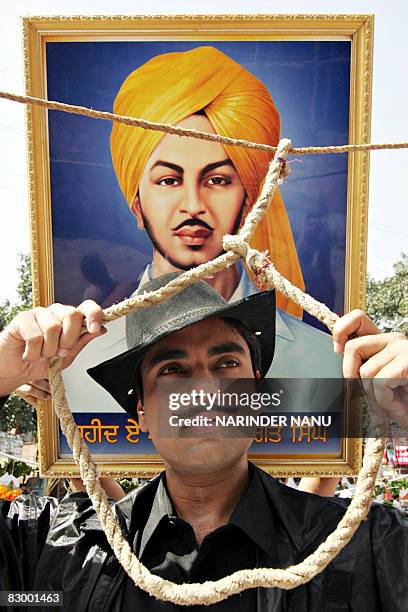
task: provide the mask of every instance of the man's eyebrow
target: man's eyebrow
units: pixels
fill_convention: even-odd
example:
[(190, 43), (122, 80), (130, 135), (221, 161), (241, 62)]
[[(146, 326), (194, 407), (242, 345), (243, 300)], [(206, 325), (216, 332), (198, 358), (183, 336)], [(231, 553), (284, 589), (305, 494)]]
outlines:
[(150, 170), (150, 171), (159, 166), (169, 168), (181, 174), (183, 174), (184, 171), (182, 167), (176, 164), (169, 162), (161, 160), (157, 160), (153, 165)]
[(184, 359), (188, 357), (187, 352), (177, 349), (163, 349), (154, 354), (148, 359), (147, 366), (152, 367), (156, 365), (161, 362), (173, 359)]
[[(212, 163), (208, 164), (202, 169), (200, 173), (200, 177), (204, 176), (208, 173), (220, 167), (225, 166), (229, 166), (235, 169), (235, 167), (231, 159), (227, 158), (227, 159)], [(184, 169), (180, 166), (171, 162), (166, 161), (162, 160), (157, 160), (152, 166), (150, 170), (151, 171), (157, 167), (163, 167), (171, 169), (181, 174), (184, 174)]]
[(223, 166), (229, 166), (234, 168), (235, 170), (235, 167), (231, 159), (227, 158), (227, 159), (217, 162), (211, 163), (205, 166), (200, 173), (201, 178), (207, 174), (207, 173), (216, 169)]
[(230, 342), (226, 342), (218, 344), (212, 347), (208, 351), (208, 355), (211, 356), (227, 353), (237, 352), (241, 354), (245, 354), (245, 349), (239, 344), (235, 342), (231, 341)]

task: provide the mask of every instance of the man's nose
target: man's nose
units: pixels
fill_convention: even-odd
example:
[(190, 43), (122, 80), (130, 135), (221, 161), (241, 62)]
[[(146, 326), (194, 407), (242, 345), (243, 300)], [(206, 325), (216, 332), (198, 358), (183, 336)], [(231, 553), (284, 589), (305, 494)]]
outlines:
[(195, 367), (191, 375), (191, 379), (194, 379), (202, 390), (206, 392), (216, 392), (218, 388), (219, 382), (219, 376), (209, 367), (203, 366)]
[[(189, 392), (191, 393), (193, 389), (197, 391), (201, 398), (208, 396), (208, 394), (212, 395), (216, 395), (219, 390), (220, 381), (219, 377), (215, 376), (214, 373), (205, 368), (197, 368), (192, 375), (190, 380), (185, 382), (190, 386)], [(184, 381), (179, 381), (182, 383)]]
[(192, 185), (185, 184), (183, 189), (182, 200), (180, 204), (180, 212), (190, 215), (192, 217), (196, 217), (205, 213), (206, 211), (206, 207), (204, 202), (200, 194), (200, 190), (196, 185)]

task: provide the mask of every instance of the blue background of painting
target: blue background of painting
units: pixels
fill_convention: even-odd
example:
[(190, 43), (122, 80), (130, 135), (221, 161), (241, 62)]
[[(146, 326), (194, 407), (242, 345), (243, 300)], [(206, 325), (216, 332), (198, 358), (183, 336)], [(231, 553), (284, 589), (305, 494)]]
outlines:
[[(350, 65), (351, 45), (346, 41), (296, 42), (243, 41), (215, 42), (73, 42), (47, 43), (47, 86), (49, 99), (111, 111), (116, 93), (127, 75), (153, 56), (171, 51), (182, 51), (209, 44), (217, 47), (251, 72), (267, 86), (281, 115), (281, 134), (291, 138), (295, 146), (342, 144), (348, 142)], [(109, 146), (111, 123), (50, 110), (49, 121), (55, 301), (74, 304), (82, 302), (89, 284), (79, 266), (85, 255), (98, 255), (114, 282), (129, 283), (129, 294), (150, 258), (151, 246), (144, 233), (139, 231), (119, 187), (112, 167)], [(293, 174), (281, 190), (287, 209), (298, 248), (307, 291), (338, 312), (343, 311), (347, 190), (347, 155), (302, 156), (301, 163), (293, 163)], [(306, 313), (303, 319), (314, 325), (320, 325)]]

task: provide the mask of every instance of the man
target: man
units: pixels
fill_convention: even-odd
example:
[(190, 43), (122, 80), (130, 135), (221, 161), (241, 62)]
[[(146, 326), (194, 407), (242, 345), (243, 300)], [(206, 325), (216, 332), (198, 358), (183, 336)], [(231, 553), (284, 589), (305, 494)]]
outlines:
[[(153, 247), (152, 260), (143, 273), (140, 284), (167, 273), (190, 269), (221, 254), (223, 235), (236, 232), (242, 225), (246, 215), (256, 201), (272, 156), (270, 152), (229, 146), (113, 123), (111, 135), (111, 151), (114, 168), (124, 196), (135, 217), (140, 229), (147, 231)], [(121, 85), (114, 104), (114, 113), (176, 124), (183, 127), (274, 145), (279, 141), (280, 117), (268, 90), (256, 77), (215, 47), (203, 46), (185, 52), (169, 53), (154, 57), (131, 73)], [(276, 359), (268, 375), (276, 377), (341, 377), (341, 360), (332, 350), (329, 335), (301, 321), (302, 309), (282, 295), (278, 295), (276, 317)], [(101, 412), (116, 412), (119, 405), (85, 377), (86, 369), (126, 349), (124, 320), (109, 323), (109, 334), (88, 345), (72, 366), (64, 372), (68, 398), (74, 411), (97, 409)], [(288, 217), (282, 197), (277, 191), (266, 215), (256, 230), (252, 245), (262, 251), (267, 249), (276, 268), (297, 287), (304, 288), (303, 278)], [(240, 262), (206, 280), (229, 301), (236, 301), (259, 291)], [(47, 392), (47, 381), (21, 389), (22, 396), (39, 398), (38, 387)], [(125, 295), (115, 294), (110, 301), (119, 302)]]
[[(160, 380), (182, 381), (187, 377), (213, 382), (218, 379), (261, 378), (268, 371), (274, 352), (274, 294), (270, 290), (230, 305), (205, 282), (198, 282), (153, 308), (139, 310), (127, 318), (130, 349), (90, 370), (90, 375), (133, 415), (137, 410), (142, 428), (148, 428), (167, 470), (137, 492), (116, 503), (115, 510), (125, 535), (138, 556), (152, 572), (176, 582), (215, 580), (238, 569), (260, 567), (286, 567), (302, 560), (332, 532), (345, 512), (345, 501), (314, 496), (288, 488), (246, 461), (249, 439), (205, 436), (192, 439), (162, 438), (158, 435), (157, 391)], [(65, 610), (177, 610), (176, 606), (154, 600), (134, 585), (114, 557), (85, 493), (76, 493), (65, 498), (57, 509), (44, 499), (38, 501), (36, 522), (27, 521), (29, 499), (20, 497), (0, 524), (2, 589), (32, 588), (64, 592)], [(318, 610), (333, 612), (342, 609), (402, 612), (408, 608), (408, 589), (405, 579), (404, 564), (408, 558), (408, 528), (400, 513), (376, 504), (353, 538), (327, 569), (306, 585), (288, 592), (277, 589), (251, 589), (211, 607), (215, 610), (253, 611)], [(33, 374), (43, 373), (49, 357), (58, 354), (68, 359), (92, 336), (79, 340), (79, 325), (85, 317), (89, 331), (100, 333), (101, 310), (90, 303), (80, 311), (65, 310), (59, 305), (20, 314), (0, 336), (0, 395), (6, 394)], [(408, 341), (399, 334), (380, 334), (374, 324), (357, 310), (339, 320), (333, 336), (339, 351), (344, 351), (344, 373), (350, 377), (384, 375), (388, 380), (377, 390), (383, 409), (403, 420), (400, 395), (393, 380), (403, 384), (408, 370)], [(148, 284), (147, 289), (155, 290), (173, 277), (169, 274)]]
[[(111, 152), (114, 169), (127, 204), (135, 214), (141, 228), (147, 230), (153, 245), (153, 273), (155, 277), (178, 270), (185, 270), (212, 259), (222, 251), (221, 236), (237, 229), (255, 202), (273, 156), (271, 152), (245, 148), (222, 146), (204, 141), (199, 141), (114, 123), (111, 134)], [(131, 73), (122, 83), (114, 103), (114, 113), (165, 122), (276, 146), (279, 140), (280, 118), (270, 94), (262, 82), (236, 62), (213, 46), (200, 46), (184, 52), (162, 54), (154, 57)], [(252, 245), (260, 250), (268, 249), (277, 268), (296, 286), (304, 286), (291, 228), (282, 198), (277, 192), (268, 213), (258, 226)], [(236, 288), (238, 277), (236, 269), (231, 268), (214, 281), (214, 286), (228, 300)], [(280, 295), (278, 306), (297, 316), (301, 314), (299, 307)], [(180, 227), (188, 218), (190, 223)]]

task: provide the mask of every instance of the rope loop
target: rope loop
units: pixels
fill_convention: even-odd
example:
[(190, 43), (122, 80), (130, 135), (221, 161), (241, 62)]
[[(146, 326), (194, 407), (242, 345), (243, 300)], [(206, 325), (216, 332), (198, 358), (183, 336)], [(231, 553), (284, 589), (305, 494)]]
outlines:
[[(105, 492), (101, 486), (97, 467), (74, 419), (66, 398), (61, 372), (61, 359), (55, 358), (50, 361), (49, 378), (54, 408), (94, 508), (100, 520), (108, 541), (120, 563), (136, 585), (154, 597), (180, 605), (209, 605), (223, 600), (246, 589), (255, 587), (291, 589), (306, 583), (324, 569), (350, 540), (369, 511), (377, 473), (382, 461), (386, 439), (381, 437), (370, 439), (367, 446), (354, 497), (337, 527), (317, 549), (299, 564), (285, 569), (261, 568), (240, 571), (214, 582), (177, 584), (150, 573), (137, 558), (123, 535)], [(326, 306), (293, 285), (277, 271), (267, 254), (251, 248), (249, 243), (278, 186), (282, 184), (290, 173), (287, 157), (288, 153), (301, 154), (323, 154), (365, 152), (372, 150), (408, 148), (408, 142), (375, 144), (366, 143), (337, 146), (292, 148), (290, 140), (282, 139), (277, 147), (180, 127), (47, 100), (0, 91), (0, 98), (50, 109), (198, 139), (234, 146), (274, 153), (262, 190), (238, 235), (225, 235), (223, 241), (224, 254), (181, 275), (158, 290), (130, 298), (103, 311), (103, 322), (113, 321), (139, 308), (147, 308), (167, 299), (197, 280), (208, 278), (243, 258), (263, 288), (273, 287), (326, 325), (331, 331), (339, 317)]]
[[(382, 437), (369, 440), (362, 468), (358, 478), (355, 496), (337, 527), (318, 548), (301, 563), (285, 569), (261, 568), (239, 571), (215, 582), (176, 584), (150, 573), (134, 554), (122, 532), (105, 492), (101, 486), (97, 467), (75, 422), (67, 401), (61, 373), (61, 359), (55, 358), (50, 362), (49, 378), (54, 407), (87, 491), (104, 530), (108, 541), (117, 558), (134, 583), (153, 597), (179, 605), (209, 605), (223, 600), (246, 589), (257, 587), (291, 589), (308, 582), (328, 565), (350, 540), (369, 510), (377, 473), (383, 456), (385, 441)], [(278, 272), (267, 255), (248, 246), (256, 227), (272, 199), (277, 187), (289, 175), (289, 167), (286, 161), (291, 145), (290, 140), (282, 139), (277, 147), (274, 159), (271, 163), (258, 199), (248, 214), (238, 235), (226, 235), (223, 239), (223, 247), (226, 252), (213, 260), (183, 273), (160, 289), (130, 298), (103, 311), (103, 322), (112, 321), (138, 309), (152, 306), (167, 299), (192, 283), (217, 273), (243, 258), (256, 277), (266, 288), (274, 287), (328, 326), (330, 331), (339, 317), (327, 307), (293, 285)]]

